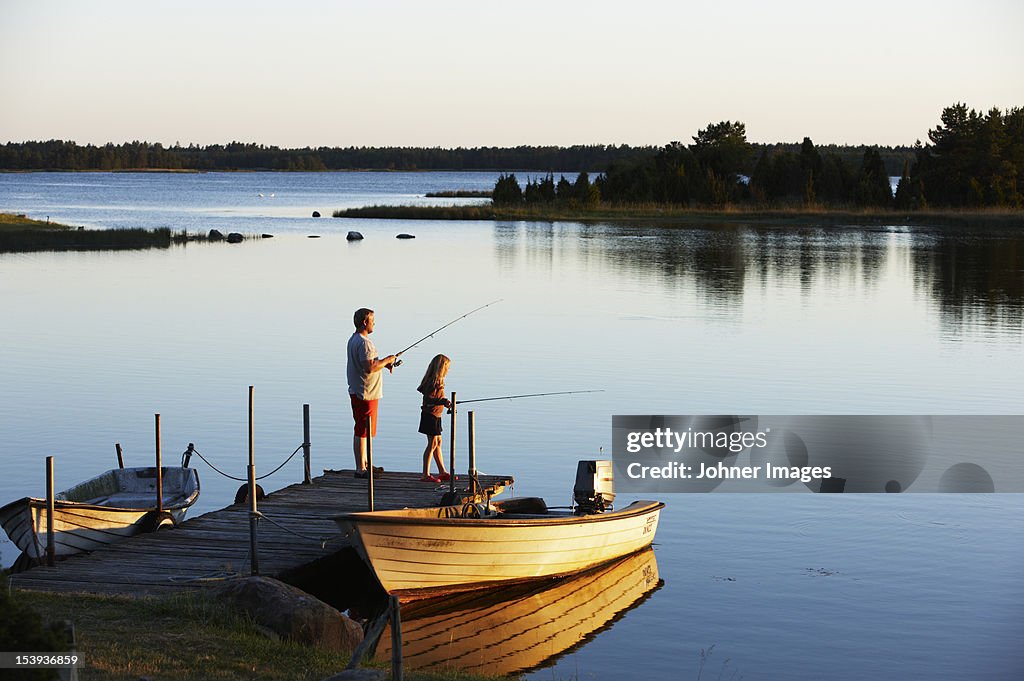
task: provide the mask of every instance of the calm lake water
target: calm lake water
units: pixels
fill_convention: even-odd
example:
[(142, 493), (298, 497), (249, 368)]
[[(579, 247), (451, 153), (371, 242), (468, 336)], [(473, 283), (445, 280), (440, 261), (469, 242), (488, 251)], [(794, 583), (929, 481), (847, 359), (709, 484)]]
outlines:
[[(44, 456), (54, 454), (60, 489), (116, 464), (114, 442), (122, 443), (129, 466), (152, 461), (153, 413), (161, 413), (164, 456), (173, 459), (190, 442), (219, 466), (241, 477), (247, 454), (247, 390), (255, 385), (257, 468), (268, 472), (302, 442), (302, 404), (311, 404), (314, 469), (352, 467), (343, 353), (354, 308), (375, 308), (377, 349), (393, 353), (474, 307), (501, 299), (405, 354), (405, 365), (386, 378), (375, 456), (388, 470), (416, 470), (422, 450), (416, 386), (430, 357), (441, 351), (454, 359), (447, 386), (463, 399), (566, 390), (604, 390), (594, 394), (480, 403), (476, 410), (479, 468), (516, 477), (515, 494), (545, 496), (551, 504), (569, 503), (577, 459), (610, 456), (612, 414), (1024, 414), (1024, 238), (1017, 230), (886, 227), (787, 228), (713, 224), (679, 229), (567, 223), (351, 221), (308, 216), (371, 203), (429, 203), (428, 190), (489, 188), (497, 175), (485, 173), (0, 174), (0, 210), (90, 227), (133, 226), (275, 234), (273, 239), (133, 252), (0, 254), (4, 357), (0, 365), (0, 503), (44, 491)], [(1012, 679), (1024, 676), (1024, 502), (1021, 495), (668, 494), (654, 550), (662, 586), (613, 624), (529, 675), (538, 679), (716, 678), (775, 679)], [(199, 464), (204, 490), (196, 514), (229, 504), (237, 485)], [(299, 457), (263, 484), (271, 490), (302, 479)], [(11, 564), (16, 554), (6, 537), (0, 541), (0, 561)], [(349, 244), (343, 235), (355, 228), (366, 240)]]

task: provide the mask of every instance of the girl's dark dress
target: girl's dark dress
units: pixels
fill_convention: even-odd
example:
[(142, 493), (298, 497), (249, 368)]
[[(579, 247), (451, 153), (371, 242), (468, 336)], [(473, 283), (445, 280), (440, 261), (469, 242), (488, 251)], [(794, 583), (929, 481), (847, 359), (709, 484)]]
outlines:
[(428, 436), (436, 436), (442, 434), (442, 429), (441, 416), (443, 412), (445, 400), (443, 388), (436, 388), (428, 394), (424, 394), (421, 409), (421, 417), (418, 432)]

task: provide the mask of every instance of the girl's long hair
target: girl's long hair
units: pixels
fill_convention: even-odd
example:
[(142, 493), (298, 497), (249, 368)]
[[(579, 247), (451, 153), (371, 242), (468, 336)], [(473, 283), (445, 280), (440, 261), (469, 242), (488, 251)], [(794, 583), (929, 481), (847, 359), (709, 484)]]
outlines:
[(444, 378), (450, 365), (451, 360), (446, 356), (442, 354), (437, 354), (430, 362), (417, 390), (424, 394), (429, 394), (439, 389), (443, 390), (444, 386)]

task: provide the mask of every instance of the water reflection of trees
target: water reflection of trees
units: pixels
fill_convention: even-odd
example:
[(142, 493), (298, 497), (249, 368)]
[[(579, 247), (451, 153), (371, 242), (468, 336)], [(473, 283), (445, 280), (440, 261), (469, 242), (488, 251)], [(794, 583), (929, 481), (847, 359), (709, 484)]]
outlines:
[(1021, 233), (1005, 230), (961, 230), (943, 229), (932, 232), (927, 247), (913, 249), (914, 282), (917, 289), (925, 293), (940, 306), (943, 323), (952, 330), (978, 325), (993, 328), (1004, 328), (1020, 332), (1024, 315), (1024, 246)]
[(890, 265), (908, 266), (916, 292), (937, 306), (944, 324), (951, 328), (976, 325), (1021, 329), (1024, 300), (1024, 255), (1021, 235), (1000, 230), (912, 229), (780, 227), (776, 226), (724, 225), (677, 228), (522, 222), (495, 224), (496, 255), (500, 268), (508, 270), (524, 264), (555, 269), (572, 257), (577, 267), (604, 267), (633, 279), (650, 279), (653, 286), (691, 288), (720, 311), (739, 310), (745, 293), (789, 286), (808, 296), (813, 289), (840, 292), (856, 288), (876, 288)]

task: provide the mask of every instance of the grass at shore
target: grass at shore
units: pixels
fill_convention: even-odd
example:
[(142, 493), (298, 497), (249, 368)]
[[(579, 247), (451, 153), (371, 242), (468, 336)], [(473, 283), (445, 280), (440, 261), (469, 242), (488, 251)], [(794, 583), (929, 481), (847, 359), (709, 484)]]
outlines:
[(429, 198), (492, 198), (493, 192), (490, 190), (471, 190), (460, 189), (456, 190), (448, 190), (432, 192), (428, 192), (424, 195)]
[(51, 230), (71, 230), (76, 228), (66, 225), (49, 221), (43, 221), (30, 218), (23, 214), (0, 213), (0, 232), (28, 231)]
[(168, 248), (173, 244), (209, 240), (209, 235), (191, 235), (184, 232), (173, 233), (169, 228), (145, 229), (140, 228), (88, 230), (54, 222), (37, 220), (23, 215), (0, 213), (0, 253), (79, 250), (128, 250), (152, 248)]
[[(321, 680), (343, 671), (351, 654), (321, 650), (290, 642), (269, 639), (248, 619), (228, 612), (200, 593), (186, 594), (170, 597), (137, 599), (121, 597), (15, 591), (14, 597), (37, 612), (47, 621), (70, 619), (75, 625), (78, 652), (85, 657), (86, 666), (78, 671), (81, 681), (136, 681), (141, 678), (157, 681), (248, 681), (255, 678), (268, 681)], [(459, 673), (429, 674), (406, 671), (406, 678), (412, 681), (485, 681), (486, 677), (473, 676)]]
[(652, 204), (613, 205), (604, 203), (593, 207), (582, 207), (559, 204), (536, 206), (507, 207), (488, 205), (456, 206), (372, 206), (334, 211), (333, 217), (394, 219), (605, 222), (649, 224), (667, 226), (723, 223), (727, 224), (746, 223), (765, 226), (822, 225), (908, 224), (1024, 227), (1024, 210), (984, 209), (967, 211), (937, 210), (902, 212), (880, 209), (830, 209), (799, 207), (754, 209), (745, 207), (729, 206), (714, 210)]

